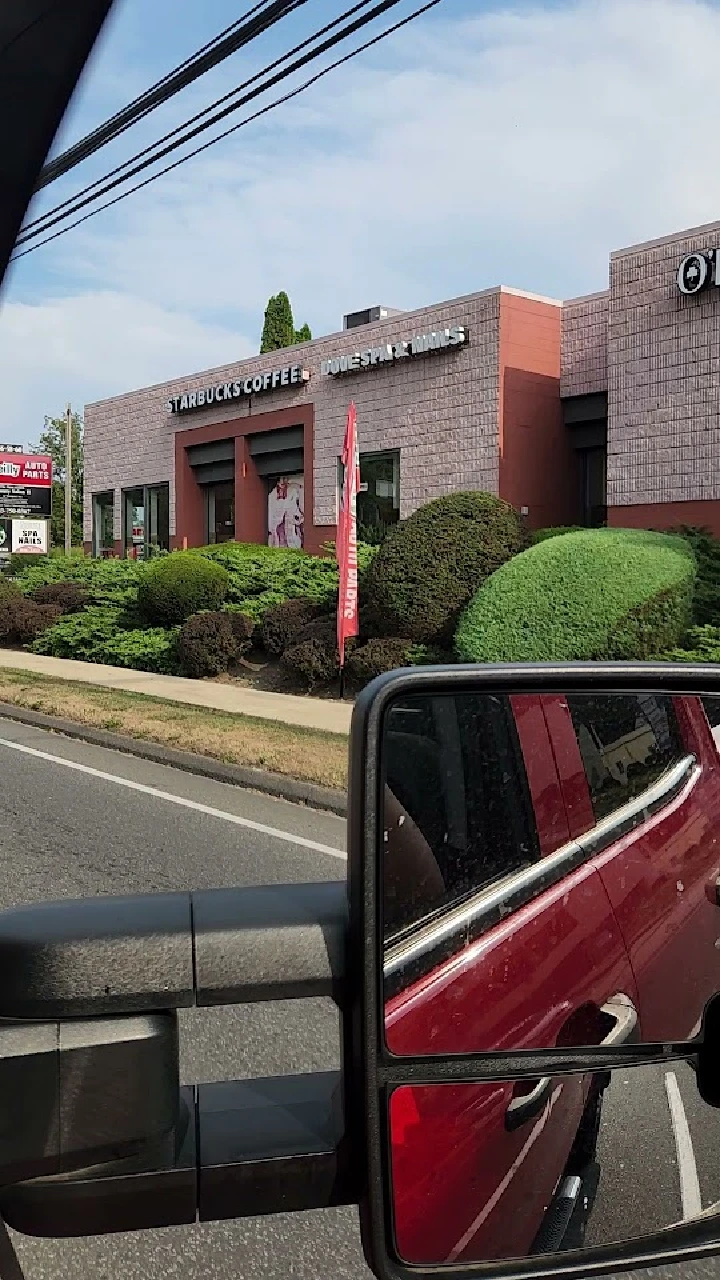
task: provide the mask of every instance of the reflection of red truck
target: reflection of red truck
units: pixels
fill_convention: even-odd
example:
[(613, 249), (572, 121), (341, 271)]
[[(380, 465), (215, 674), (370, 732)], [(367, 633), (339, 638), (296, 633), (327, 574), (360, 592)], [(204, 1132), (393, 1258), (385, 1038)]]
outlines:
[[(517, 748), (517, 775), (502, 774), (514, 805), (526, 806), (536, 845), (504, 879), (496, 866), (462, 894), (407, 922), (386, 940), (386, 1034), (391, 1052), (416, 1054), (545, 1048), (558, 1045), (597, 1043), (637, 1018), (637, 1033), (644, 1040), (686, 1039), (696, 1030), (706, 1001), (718, 990), (720, 917), (715, 893), (720, 866), (720, 759), (700, 699), (619, 695), (593, 698), (523, 695), (503, 704)], [(552, 1228), (580, 1187), (580, 1176), (594, 1153), (604, 1078), (576, 1077), (537, 1081), (402, 1088), (390, 1102), (396, 1239), (399, 1253), (407, 1262), (471, 1261), (525, 1255), (542, 1239), (557, 1247)], [(398, 713), (397, 777), (392, 777), (393, 721), (388, 730), (389, 782), (414, 817), (432, 791), (428, 774), (408, 767), (408, 746), (417, 728), (425, 760), (447, 760), (449, 746), (458, 742), (446, 698), (429, 698), (418, 723), (417, 701)], [(456, 755), (455, 767), (440, 769), (430, 804), (441, 809), (447, 830), (480, 776)], [(453, 917), (460, 923), (457, 946), (447, 945)], [(645, 753), (616, 746), (644, 737)], [(527, 889), (518, 907), (511, 890), (524, 880)], [(559, 859), (568, 871), (542, 880)], [(469, 924), (473, 911), (481, 926), (473, 932)], [(628, 777), (616, 764), (625, 757)]]

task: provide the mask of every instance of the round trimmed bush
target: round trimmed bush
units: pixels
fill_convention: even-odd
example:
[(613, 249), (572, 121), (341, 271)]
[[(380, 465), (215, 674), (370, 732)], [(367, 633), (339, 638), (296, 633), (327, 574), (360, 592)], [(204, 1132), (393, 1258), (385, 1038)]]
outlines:
[(255, 623), (252, 618), (235, 608), (228, 608), (222, 611), (229, 619), (236, 646), (235, 658), (242, 656), (252, 648), (256, 627)]
[(269, 609), (262, 620), (261, 633), (262, 644), (267, 653), (273, 656), (281, 656), (287, 647), (298, 637), (305, 627), (323, 614), (323, 607), (315, 601), (301, 598), (287, 600)]
[(282, 658), (283, 666), (303, 681), (309, 689), (331, 682), (339, 673), (339, 659), (336, 634), (336, 620), (326, 615), (307, 624), (291, 644), (286, 648)]
[(179, 661), (185, 674), (193, 678), (217, 675), (225, 672), (237, 653), (237, 645), (230, 616), (227, 612), (214, 611), (196, 614), (186, 620), (180, 630), (177, 649)]
[(677, 645), (689, 625), (696, 564), (687, 543), (680, 538), (639, 530), (599, 529), (572, 533), (540, 542), (500, 568), (479, 590), (461, 618), (456, 635), (455, 647), (460, 659), (476, 662), (648, 659)]
[(442, 497), (426, 504), (391, 530), (369, 566), (364, 585), (369, 624), (382, 635), (404, 637), (426, 644), (451, 644), (459, 614), (487, 577), (513, 556), (528, 547), (529, 537), (521, 517), (509, 504), (486, 492), (463, 492)]
[(39, 604), (23, 596), (9, 593), (0, 596), (0, 640), (10, 643), (24, 644), (33, 641), (56, 622), (60, 616), (60, 610), (57, 605)]
[(204, 610), (218, 610), (224, 602), (228, 591), (229, 577), (227, 570), (220, 564), (192, 551), (178, 551), (151, 561), (145, 566), (138, 585), (138, 605), (141, 613), (150, 623), (160, 626), (170, 626), (183, 622), (191, 616)]
[(412, 665), (414, 645), (410, 640), (399, 638), (388, 638), (384, 639), (372, 639), (354, 649), (347, 656), (347, 670), (352, 679), (363, 685), (368, 683), (381, 674)]
[(61, 581), (43, 585), (31, 592), (31, 597), (36, 603), (46, 605), (56, 605), (64, 615), (79, 612), (86, 607), (90, 599), (89, 594), (80, 583), (73, 581)]

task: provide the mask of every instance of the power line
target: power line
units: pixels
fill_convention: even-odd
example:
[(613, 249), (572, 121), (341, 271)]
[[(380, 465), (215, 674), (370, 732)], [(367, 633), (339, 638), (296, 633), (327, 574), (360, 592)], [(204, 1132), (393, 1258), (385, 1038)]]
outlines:
[(247, 13), (146, 91), (86, 136), (43, 167), (34, 190), (39, 191), (72, 169), (222, 61), (308, 1), (306, 0), (260, 0)]
[[(27, 243), (88, 205), (193, 139), (216, 123), (285, 79), (399, 3), (401, 0), (379, 0), (369, 12), (358, 18), (324, 41), (320, 45), (291, 64), (205, 121), (160, 149), (153, 148), (154, 154), (136, 164), (139, 156), (133, 157), (120, 168), (132, 167), (120, 176), (94, 183), (95, 193), (82, 198), (76, 197), (49, 211), (34, 223), (35, 230), (28, 229), (17, 238), (16, 247)], [(336, 25), (362, 6), (356, 5), (330, 25)]]
[[(34, 220), (24, 223), (17, 244), (22, 244), (62, 220), (53, 216), (67, 209), (63, 217), (68, 217), (83, 206), (83, 198), (146, 156), (150, 155), (167, 142), (207, 115), (217, 107), (240, 93), (338, 26), (343, 21), (363, 9), (367, 9), (372, 0), (360, 0), (356, 4), (267, 66), (190, 118), (104, 175)], [(34, 228), (38, 228), (31, 238), (26, 235)], [(246, 98), (236, 103), (238, 107), (250, 99)], [(132, 174), (125, 174), (121, 181), (127, 180)], [(103, 191), (92, 198), (99, 198)], [(155, 156), (149, 163), (161, 157)], [(267, 85), (259, 92), (266, 91)]]
[(347, 63), (437, 6), (442, 0), (428, 0), (423, 5), (404, 18), (317, 73), (298, 87), (272, 102), (183, 157), (73, 222), (11, 257), (13, 262), (33, 252), (70, 231), (96, 215), (117, 204), (129, 196), (148, 186), (159, 178), (174, 170), (235, 132), (303, 93), (334, 70)]

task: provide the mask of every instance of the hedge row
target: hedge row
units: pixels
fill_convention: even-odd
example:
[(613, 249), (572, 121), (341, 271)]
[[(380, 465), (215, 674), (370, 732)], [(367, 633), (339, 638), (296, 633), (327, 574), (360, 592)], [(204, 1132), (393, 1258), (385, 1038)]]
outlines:
[(643, 531), (606, 529), (570, 533), (542, 541), (507, 563), (479, 590), (462, 617), (454, 643), (460, 659), (474, 662), (645, 659), (678, 644), (690, 622), (696, 568), (693, 554), (685, 541), (676, 537)]
[[(720, 632), (709, 626), (685, 636), (692, 621), (720, 623), (720, 544), (704, 530), (682, 530), (682, 537), (642, 531), (549, 529), (529, 536), (517, 512), (490, 494), (467, 493), (434, 500), (392, 529), (379, 549), (361, 547), (361, 635), (347, 646), (347, 672), (355, 683), (364, 684), (385, 670), (430, 661), (526, 661), (629, 658), (705, 655), (720, 652)], [(148, 563), (58, 557), (20, 564), (15, 585), (0, 587), (0, 641), (32, 644), (34, 651), (150, 670), (202, 676), (219, 674), (257, 641), (310, 689), (333, 681), (338, 673), (335, 615), (337, 569), (332, 553), (325, 559), (294, 551), (232, 543), (162, 556)]]

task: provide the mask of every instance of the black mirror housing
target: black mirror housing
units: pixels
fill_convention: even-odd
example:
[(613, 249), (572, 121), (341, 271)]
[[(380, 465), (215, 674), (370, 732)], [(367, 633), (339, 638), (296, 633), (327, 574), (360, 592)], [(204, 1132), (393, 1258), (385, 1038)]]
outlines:
[(155, 1159), (163, 1145), (173, 1140), (180, 1116), (178, 1028), (174, 1012), (115, 1018), (42, 1023), (0, 1023), (0, 1092), (3, 1102), (0, 1136), (0, 1186), (127, 1159)]

